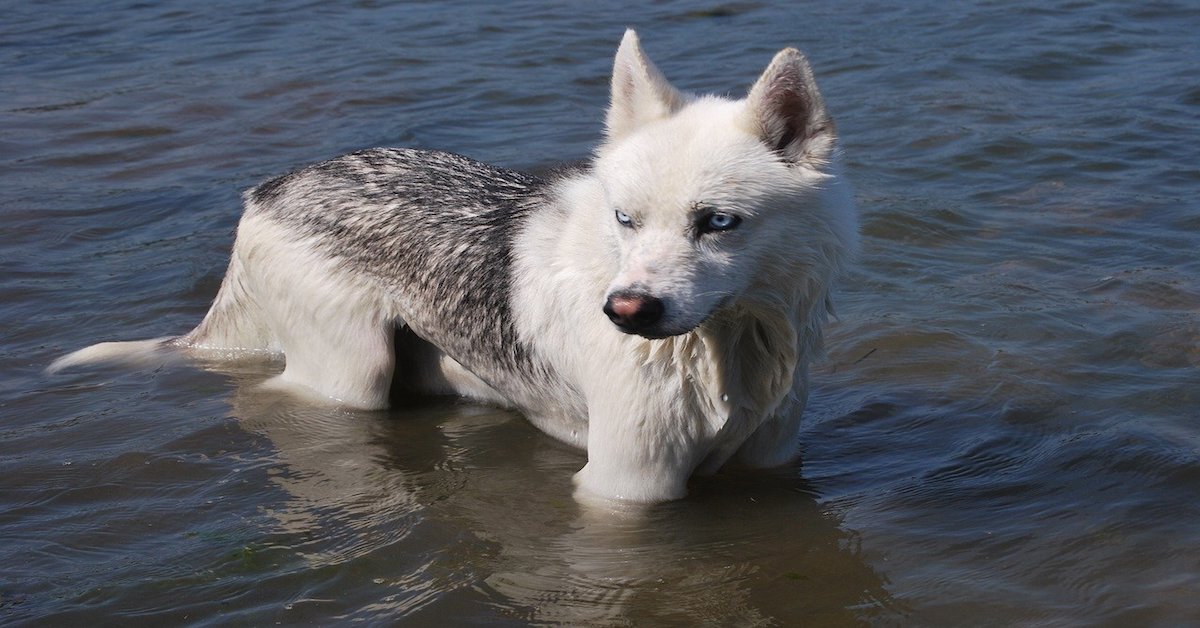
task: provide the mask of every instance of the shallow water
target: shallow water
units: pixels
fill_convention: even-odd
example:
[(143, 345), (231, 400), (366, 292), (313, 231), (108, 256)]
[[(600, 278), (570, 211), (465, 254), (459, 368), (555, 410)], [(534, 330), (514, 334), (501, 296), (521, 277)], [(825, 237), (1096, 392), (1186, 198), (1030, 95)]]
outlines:
[[(1192, 3), (784, 3), (433, 3), (337, 5), (283, 1), (257, 8), (222, 0), (208, 3), (63, 2), (8, 6), (0, 26), (0, 600), (0, 623), (319, 624), (337, 623), (650, 625), (1179, 625), (1200, 622), (1200, 224), (1200, 38), (1200, 10)], [(641, 513), (585, 512), (570, 497), (570, 476), (585, 461), (508, 412), (464, 403), (432, 402), (378, 414), (319, 409), (254, 389), (269, 367), (220, 374), (180, 367), (42, 374), (51, 359), (94, 340), (156, 337), (184, 332), (200, 319), (221, 280), (242, 190), (272, 174), (358, 148), (380, 145), (436, 147), (512, 167), (537, 169), (586, 156), (599, 134), (611, 55), (625, 25), (638, 26), (650, 55), (680, 87), (739, 94), (781, 46), (796, 44), (810, 55), (838, 125), (864, 217), (864, 255), (839, 304), (806, 419), (803, 464), (769, 473), (727, 474), (695, 483), (689, 498)]]

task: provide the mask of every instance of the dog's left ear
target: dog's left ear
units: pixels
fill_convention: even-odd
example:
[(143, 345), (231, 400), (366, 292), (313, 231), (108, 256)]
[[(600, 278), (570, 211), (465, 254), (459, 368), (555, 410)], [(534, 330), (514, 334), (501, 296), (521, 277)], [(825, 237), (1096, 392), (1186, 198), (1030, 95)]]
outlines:
[(764, 142), (788, 163), (819, 168), (830, 161), (836, 141), (835, 125), (828, 114), (805, 56), (793, 47), (779, 52), (749, 92), (746, 103), (751, 125), (757, 129)]
[(679, 110), (685, 102), (685, 97), (672, 86), (642, 51), (638, 36), (634, 30), (627, 29), (615, 56), (611, 86), (611, 103), (606, 116), (606, 137), (611, 141), (620, 138), (645, 123), (666, 117)]

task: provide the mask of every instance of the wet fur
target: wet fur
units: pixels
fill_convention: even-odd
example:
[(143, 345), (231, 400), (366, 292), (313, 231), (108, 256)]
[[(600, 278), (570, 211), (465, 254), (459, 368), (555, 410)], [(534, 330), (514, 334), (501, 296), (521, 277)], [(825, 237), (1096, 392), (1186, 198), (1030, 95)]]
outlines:
[[(357, 408), (384, 408), (394, 379), (424, 393), (461, 395), (515, 408), (545, 432), (588, 451), (588, 462), (576, 478), (581, 494), (644, 502), (679, 498), (691, 473), (714, 471), (735, 457), (752, 466), (774, 466), (792, 459), (807, 391), (808, 362), (819, 353), (831, 288), (857, 244), (855, 209), (838, 170), (833, 127), (804, 58), (793, 49), (782, 50), (742, 102), (675, 91), (643, 54), (635, 34), (629, 30), (616, 56), (606, 137), (591, 167), (544, 180), (435, 150), (376, 149), (350, 154), (267, 181), (248, 193), (227, 273), (209, 313), (195, 329), (179, 338), (95, 345), (60, 359), (52, 370), (87, 362), (153, 359), (167, 352), (213, 359), (241, 359), (264, 354), (285, 356), (286, 368), (269, 385)], [(652, 339), (620, 332), (600, 309), (607, 295), (632, 289), (660, 296), (668, 309)], [(713, 207), (744, 217), (744, 227), (711, 238), (688, 227)], [(635, 217), (634, 227), (623, 227), (612, 219), (616, 209)]]

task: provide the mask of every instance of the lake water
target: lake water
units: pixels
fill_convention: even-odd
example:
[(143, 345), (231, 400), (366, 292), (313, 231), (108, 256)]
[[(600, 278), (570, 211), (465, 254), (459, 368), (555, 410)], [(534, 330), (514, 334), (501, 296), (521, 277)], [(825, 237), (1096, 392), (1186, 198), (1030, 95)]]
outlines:
[[(0, 24), (0, 624), (177, 624), (650, 625), (1050, 625), (1175, 626), (1200, 623), (1200, 9), (1194, 2), (880, 2), (610, 3), (156, 2), (4, 3)], [(371, 145), (441, 148), (510, 167), (536, 169), (586, 157), (600, 132), (612, 54), (625, 26), (637, 26), (650, 56), (681, 88), (741, 94), (779, 48), (794, 44), (809, 53), (839, 130), (864, 217), (862, 263), (842, 292), (806, 418), (802, 464), (766, 473), (722, 475), (694, 483), (690, 497), (640, 513), (583, 512), (571, 497), (570, 477), (585, 461), (509, 412), (447, 400), (367, 414), (317, 408), (254, 389), (271, 369), (216, 373), (183, 367), (42, 374), (51, 359), (95, 340), (143, 338), (183, 333), (201, 318), (222, 277), (244, 188), (300, 165)]]

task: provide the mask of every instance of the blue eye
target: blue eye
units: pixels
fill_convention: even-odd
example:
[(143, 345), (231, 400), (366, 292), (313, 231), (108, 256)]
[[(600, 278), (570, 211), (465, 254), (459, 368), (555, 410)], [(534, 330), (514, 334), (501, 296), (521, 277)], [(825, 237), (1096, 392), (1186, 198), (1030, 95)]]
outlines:
[(633, 222), (631, 217), (620, 210), (615, 210), (616, 221), (623, 226), (628, 227), (633, 227)]
[(738, 216), (731, 214), (720, 212), (713, 212), (701, 218), (699, 227), (701, 232), (716, 232), (732, 230), (740, 224), (742, 219)]

